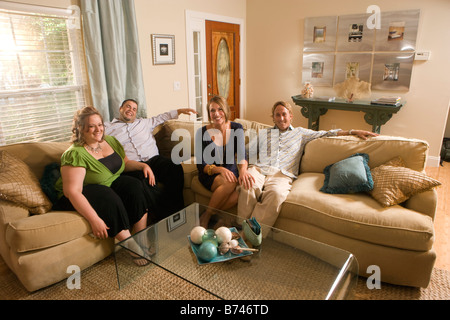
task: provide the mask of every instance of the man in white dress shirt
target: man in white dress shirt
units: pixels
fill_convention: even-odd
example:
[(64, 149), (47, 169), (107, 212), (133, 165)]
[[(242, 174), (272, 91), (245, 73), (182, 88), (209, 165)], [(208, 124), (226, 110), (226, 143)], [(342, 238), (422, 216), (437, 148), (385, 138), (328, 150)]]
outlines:
[(289, 103), (282, 101), (277, 101), (272, 108), (272, 115), (275, 126), (264, 134), (259, 135), (259, 158), (256, 164), (247, 170), (255, 179), (252, 188), (248, 189), (241, 187), (238, 202), (238, 215), (246, 219), (253, 217), (264, 225), (273, 226), (279, 214), (282, 205), (291, 190), (293, 180), (297, 178), (300, 162), (305, 146), (308, 142), (321, 137), (330, 136), (355, 135), (363, 139), (378, 135), (375, 133), (362, 130), (351, 130), (345, 131), (338, 129), (327, 131), (316, 131), (299, 127), (295, 128), (290, 124), (293, 118), (292, 107)]
[[(116, 137), (123, 146), (127, 157), (131, 160), (139, 161), (147, 163), (153, 172), (153, 176), (147, 177), (143, 177), (143, 173), (139, 171), (128, 173), (142, 179), (145, 183), (147, 187), (150, 210), (150, 216), (154, 219), (159, 220), (172, 214), (184, 207), (183, 193), (184, 177), (182, 166), (179, 164), (174, 164), (172, 160), (164, 157), (160, 155), (153, 132), (154, 128), (168, 120), (173, 119), (177, 119), (180, 114), (192, 114), (197, 112), (192, 109), (186, 108), (170, 111), (151, 118), (140, 118), (136, 119), (138, 108), (138, 103), (132, 99), (127, 99), (122, 104), (119, 110), (120, 115), (111, 122), (105, 124), (105, 134)], [(160, 188), (155, 184), (160, 182), (164, 188)]]

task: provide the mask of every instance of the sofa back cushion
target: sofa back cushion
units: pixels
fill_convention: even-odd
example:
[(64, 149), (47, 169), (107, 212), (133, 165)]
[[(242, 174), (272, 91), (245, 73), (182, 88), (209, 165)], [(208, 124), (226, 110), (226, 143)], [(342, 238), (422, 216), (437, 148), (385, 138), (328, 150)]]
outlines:
[(61, 155), (71, 144), (70, 142), (32, 142), (30, 143), (22, 143), (4, 146), (0, 146), (0, 151), (4, 150), (11, 154), (12, 154), (19, 158), (28, 165), (31, 170), (36, 176), (39, 179), (41, 179), (44, 171), (45, 166), (53, 162), (60, 163)]
[(399, 156), (404, 160), (406, 167), (410, 168), (417, 171), (423, 171), (425, 167), (429, 146), (427, 142), (421, 140), (402, 138), (403, 137), (380, 136), (365, 140), (352, 136), (342, 136), (338, 137), (329, 137), (317, 139), (310, 142), (306, 145), (304, 154), (301, 161), (300, 172), (312, 172), (321, 173), (329, 165), (339, 161), (357, 153), (365, 153), (369, 155), (369, 167), (373, 168), (383, 164), (395, 157)]
[(181, 156), (183, 161), (191, 158), (194, 154), (194, 141), (195, 133), (198, 129), (207, 124), (206, 122), (199, 122), (175, 120), (168, 120), (154, 131), (155, 137), (160, 155), (171, 158), (172, 149), (177, 146), (177, 150), (183, 149), (188, 153)]
[[(190, 155), (186, 154), (182, 157), (183, 161), (191, 158), (194, 154), (194, 140), (196, 131), (210, 122), (199, 122), (175, 120), (168, 120), (163, 124), (154, 129), (154, 133), (158, 148), (161, 155), (170, 158), (172, 150), (175, 146), (177, 151), (183, 148), (187, 151), (191, 151)], [(253, 130), (257, 133), (261, 129), (271, 128), (271, 126), (257, 122), (240, 119), (236, 119), (233, 121), (239, 123), (243, 126), (244, 131)], [(248, 134), (246, 137), (246, 144), (248, 144)]]

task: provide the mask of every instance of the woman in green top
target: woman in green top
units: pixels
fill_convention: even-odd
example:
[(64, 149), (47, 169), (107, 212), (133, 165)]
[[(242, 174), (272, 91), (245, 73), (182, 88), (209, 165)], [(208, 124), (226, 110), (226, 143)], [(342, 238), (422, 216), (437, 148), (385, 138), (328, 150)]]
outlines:
[[(113, 137), (104, 135), (103, 119), (98, 111), (92, 107), (85, 107), (77, 112), (74, 118), (72, 144), (61, 157), (61, 177), (56, 183), (56, 188), (59, 192), (59, 200), (55, 205), (55, 209), (64, 210), (75, 210), (83, 216), (90, 224), (93, 235), (97, 238), (102, 239), (113, 237), (121, 241), (131, 236), (131, 232), (136, 232), (144, 229), (147, 225), (148, 204), (144, 194), (144, 186), (141, 181), (133, 177), (120, 174), (125, 171), (131, 171), (142, 170), (150, 185), (155, 185), (155, 178), (151, 169), (147, 164), (130, 160), (126, 156), (122, 145)], [(145, 262), (136, 261), (137, 265)]]

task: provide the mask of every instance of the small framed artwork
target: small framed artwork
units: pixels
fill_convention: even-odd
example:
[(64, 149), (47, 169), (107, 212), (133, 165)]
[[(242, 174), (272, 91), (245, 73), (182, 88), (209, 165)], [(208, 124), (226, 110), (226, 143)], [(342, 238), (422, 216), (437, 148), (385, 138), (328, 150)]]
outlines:
[(332, 86), (333, 76), (335, 54), (317, 53), (310, 53), (308, 54), (303, 54), (303, 62), (302, 79), (306, 82), (310, 82), (314, 86)]
[(152, 40), (153, 62), (154, 65), (175, 64), (175, 35), (152, 34)]
[(337, 51), (371, 51), (373, 50), (375, 35), (374, 29), (367, 28), (367, 20), (369, 16), (368, 14), (359, 14), (355, 15), (347, 15), (339, 17), (339, 24), (337, 36)]
[(409, 90), (414, 56), (414, 52), (412, 53), (375, 53), (374, 60), (372, 78), (372, 89), (381, 90), (402, 90), (406, 91)]
[(420, 10), (408, 10), (410, 11), (394, 12), (386, 12), (381, 14), (381, 29), (376, 31), (376, 36), (375, 51), (414, 51), (416, 48), (416, 41), (420, 14)]
[(168, 216), (167, 223), (168, 232), (170, 232), (174, 230), (182, 225), (186, 223), (186, 211), (184, 210), (182, 210), (178, 212), (169, 217)]
[(353, 76), (362, 80), (370, 83), (371, 78), (370, 78), (372, 62), (372, 53), (337, 53), (336, 56), (335, 74), (334, 79), (334, 83), (340, 83)]
[(316, 17), (314, 18), (305, 18), (304, 27), (304, 52), (333, 51), (335, 50), (336, 41), (337, 21), (337, 17)]

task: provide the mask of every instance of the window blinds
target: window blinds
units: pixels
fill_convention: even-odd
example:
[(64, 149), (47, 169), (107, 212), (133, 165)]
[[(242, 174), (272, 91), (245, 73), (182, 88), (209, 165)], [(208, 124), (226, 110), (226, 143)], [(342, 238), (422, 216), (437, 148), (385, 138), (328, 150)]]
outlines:
[(86, 106), (87, 77), (82, 48), (81, 29), (73, 27), (72, 17), (68, 15), (45, 14), (45, 7), (37, 13), (21, 11), (6, 10), (0, 8), (0, 145), (34, 141), (69, 141), (71, 136), (71, 129), (73, 116), (76, 110)]

